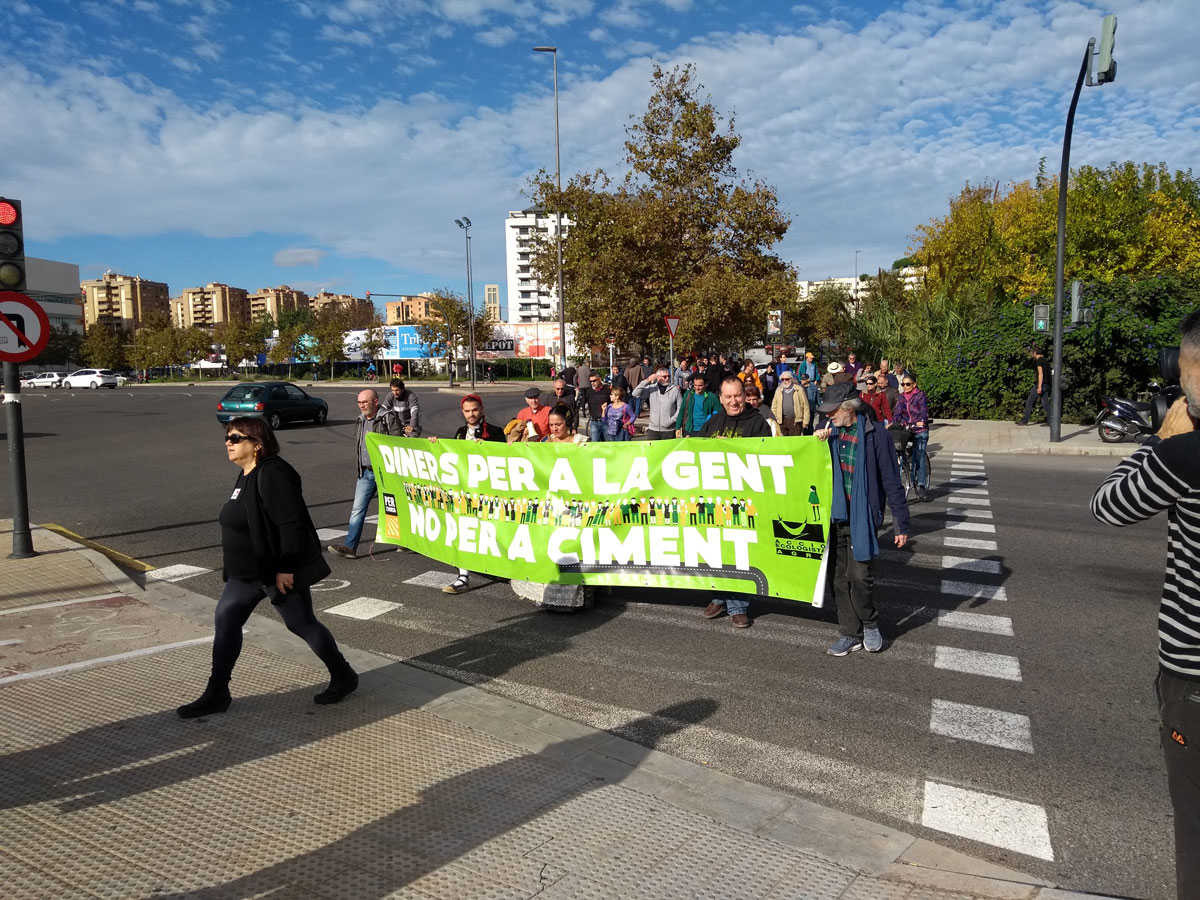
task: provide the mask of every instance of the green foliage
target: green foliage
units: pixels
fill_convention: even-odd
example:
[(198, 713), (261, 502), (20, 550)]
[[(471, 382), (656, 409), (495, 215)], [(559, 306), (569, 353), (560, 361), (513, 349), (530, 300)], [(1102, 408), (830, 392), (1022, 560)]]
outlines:
[(123, 367), (125, 363), (123, 341), (119, 329), (113, 329), (103, 325), (96, 325), (88, 330), (82, 342), (81, 349), (83, 357), (89, 365), (95, 368), (107, 368), (114, 369)]
[(265, 317), (255, 322), (249, 323), (236, 320), (220, 324), (214, 331), (214, 340), (224, 346), (227, 365), (231, 368), (236, 368), (245, 360), (254, 362), (258, 354), (266, 351), (266, 340), (273, 322)]
[[(653, 91), (645, 113), (630, 123), (625, 144), (628, 173), (617, 187), (603, 170), (578, 174), (559, 193), (554, 178), (544, 171), (532, 179), (530, 192), (539, 209), (562, 212), (572, 223), (562, 251), (567, 314), (579, 342), (595, 346), (614, 334), (620, 345), (644, 348), (665, 343), (664, 314), (681, 316), (676, 347), (737, 347), (763, 334), (768, 309), (784, 307), (795, 294), (794, 271), (770, 251), (785, 235), (790, 221), (780, 210), (775, 190), (763, 182), (739, 177), (731, 159), (740, 142), (731, 120), (726, 124), (711, 102), (702, 98), (693, 66), (665, 70), (655, 67), (651, 80)], [(540, 235), (532, 265), (542, 283), (554, 282), (557, 257), (554, 235)]]
[[(437, 318), (415, 325), (417, 334), (422, 343), (429, 348), (432, 356), (442, 356), (451, 364), (462, 350), (469, 348), (471, 329), (471, 313), (465, 299), (459, 294), (444, 288), (433, 292), (429, 307)], [(474, 333), (476, 350), (491, 339), (495, 324), (485, 312), (475, 312)]]
[(43, 366), (51, 365), (68, 366), (73, 362), (80, 359), (84, 337), (82, 333), (65, 324), (59, 324), (52, 327), (45, 347), (34, 361)]
[(328, 367), (332, 378), (333, 363), (346, 359), (345, 348), (345, 337), (350, 328), (352, 315), (351, 310), (340, 304), (332, 303), (319, 310), (313, 317), (313, 321), (309, 332), (314, 342), (309, 351), (311, 356), (320, 363)]

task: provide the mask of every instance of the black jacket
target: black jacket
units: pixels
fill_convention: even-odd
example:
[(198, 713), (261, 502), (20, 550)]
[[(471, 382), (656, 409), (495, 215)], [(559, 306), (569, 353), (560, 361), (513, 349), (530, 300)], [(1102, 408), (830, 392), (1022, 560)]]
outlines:
[(257, 488), (244, 497), (253, 553), (259, 563), (260, 580), (271, 592), (278, 572), (294, 574), (295, 585), (307, 587), (327, 577), (331, 571), (322, 555), (320, 542), (303, 497), (301, 478), (298, 472), (282, 458), (275, 456), (263, 459), (255, 469)]
[[(506, 443), (507, 439), (502, 428), (499, 428), (489, 423), (485, 419), (482, 425), (481, 437), (478, 440)], [(467, 425), (465, 424), (456, 431), (455, 438), (461, 440), (466, 439), (467, 431)]]

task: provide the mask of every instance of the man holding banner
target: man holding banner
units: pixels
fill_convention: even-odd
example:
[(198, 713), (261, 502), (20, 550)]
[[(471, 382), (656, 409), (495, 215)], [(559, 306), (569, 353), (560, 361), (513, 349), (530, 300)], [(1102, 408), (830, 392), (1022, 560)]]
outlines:
[[(837, 607), (840, 637), (826, 652), (839, 658), (864, 648), (869, 652), (880, 652), (884, 645), (873, 595), (872, 561), (880, 552), (876, 531), (881, 525), (885, 499), (892, 509), (895, 526), (894, 546), (901, 549), (908, 542), (909, 513), (891, 439), (858, 395), (852, 383), (838, 383), (829, 388), (817, 410), (829, 416), (831, 424), (814, 435), (828, 443), (834, 474), (828, 488), (831, 504), (829, 548), (833, 570), (833, 590)], [(820, 504), (820, 491), (814, 487), (809, 503)]]
[[(469, 393), (460, 400), (460, 407), (465, 424), (458, 429), (455, 435), (455, 440), (485, 441), (503, 443), (507, 441), (503, 429), (486, 423), (483, 401), (479, 395)], [(469, 586), (469, 571), (459, 566), (457, 578), (451, 583), (442, 588), (443, 593), (456, 594), (465, 592)]]
[[(766, 421), (757, 411), (746, 403), (744, 383), (734, 374), (722, 380), (720, 395), (722, 410), (714, 414), (705, 424), (701, 432), (702, 437), (772, 437), (773, 433)], [(734, 628), (748, 628), (751, 623), (748, 615), (749, 601), (745, 596), (715, 597), (703, 611), (703, 616), (711, 620), (727, 612)]]

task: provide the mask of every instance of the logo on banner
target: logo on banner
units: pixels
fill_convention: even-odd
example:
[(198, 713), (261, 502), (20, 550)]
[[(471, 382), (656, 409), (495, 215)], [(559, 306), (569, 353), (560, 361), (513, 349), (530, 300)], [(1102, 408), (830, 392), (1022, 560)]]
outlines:
[(398, 516), (398, 511), (397, 504), (395, 495), (388, 493), (383, 493), (385, 513), (390, 516)]
[(821, 523), (794, 522), (775, 518), (773, 522), (773, 530), (775, 541), (776, 555), (821, 559), (825, 549), (825, 532)]

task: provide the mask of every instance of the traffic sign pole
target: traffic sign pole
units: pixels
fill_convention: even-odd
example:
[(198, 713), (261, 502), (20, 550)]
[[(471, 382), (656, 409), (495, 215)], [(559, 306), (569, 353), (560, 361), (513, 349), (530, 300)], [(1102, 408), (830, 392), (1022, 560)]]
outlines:
[(20, 383), (17, 363), (5, 361), (3, 365), (3, 397), (8, 449), (8, 464), (10, 475), (10, 493), (13, 499), (13, 528), (12, 551), (8, 558), (19, 559), (35, 556), (29, 522), (28, 496), (23, 438), (23, 424), (20, 395)]

